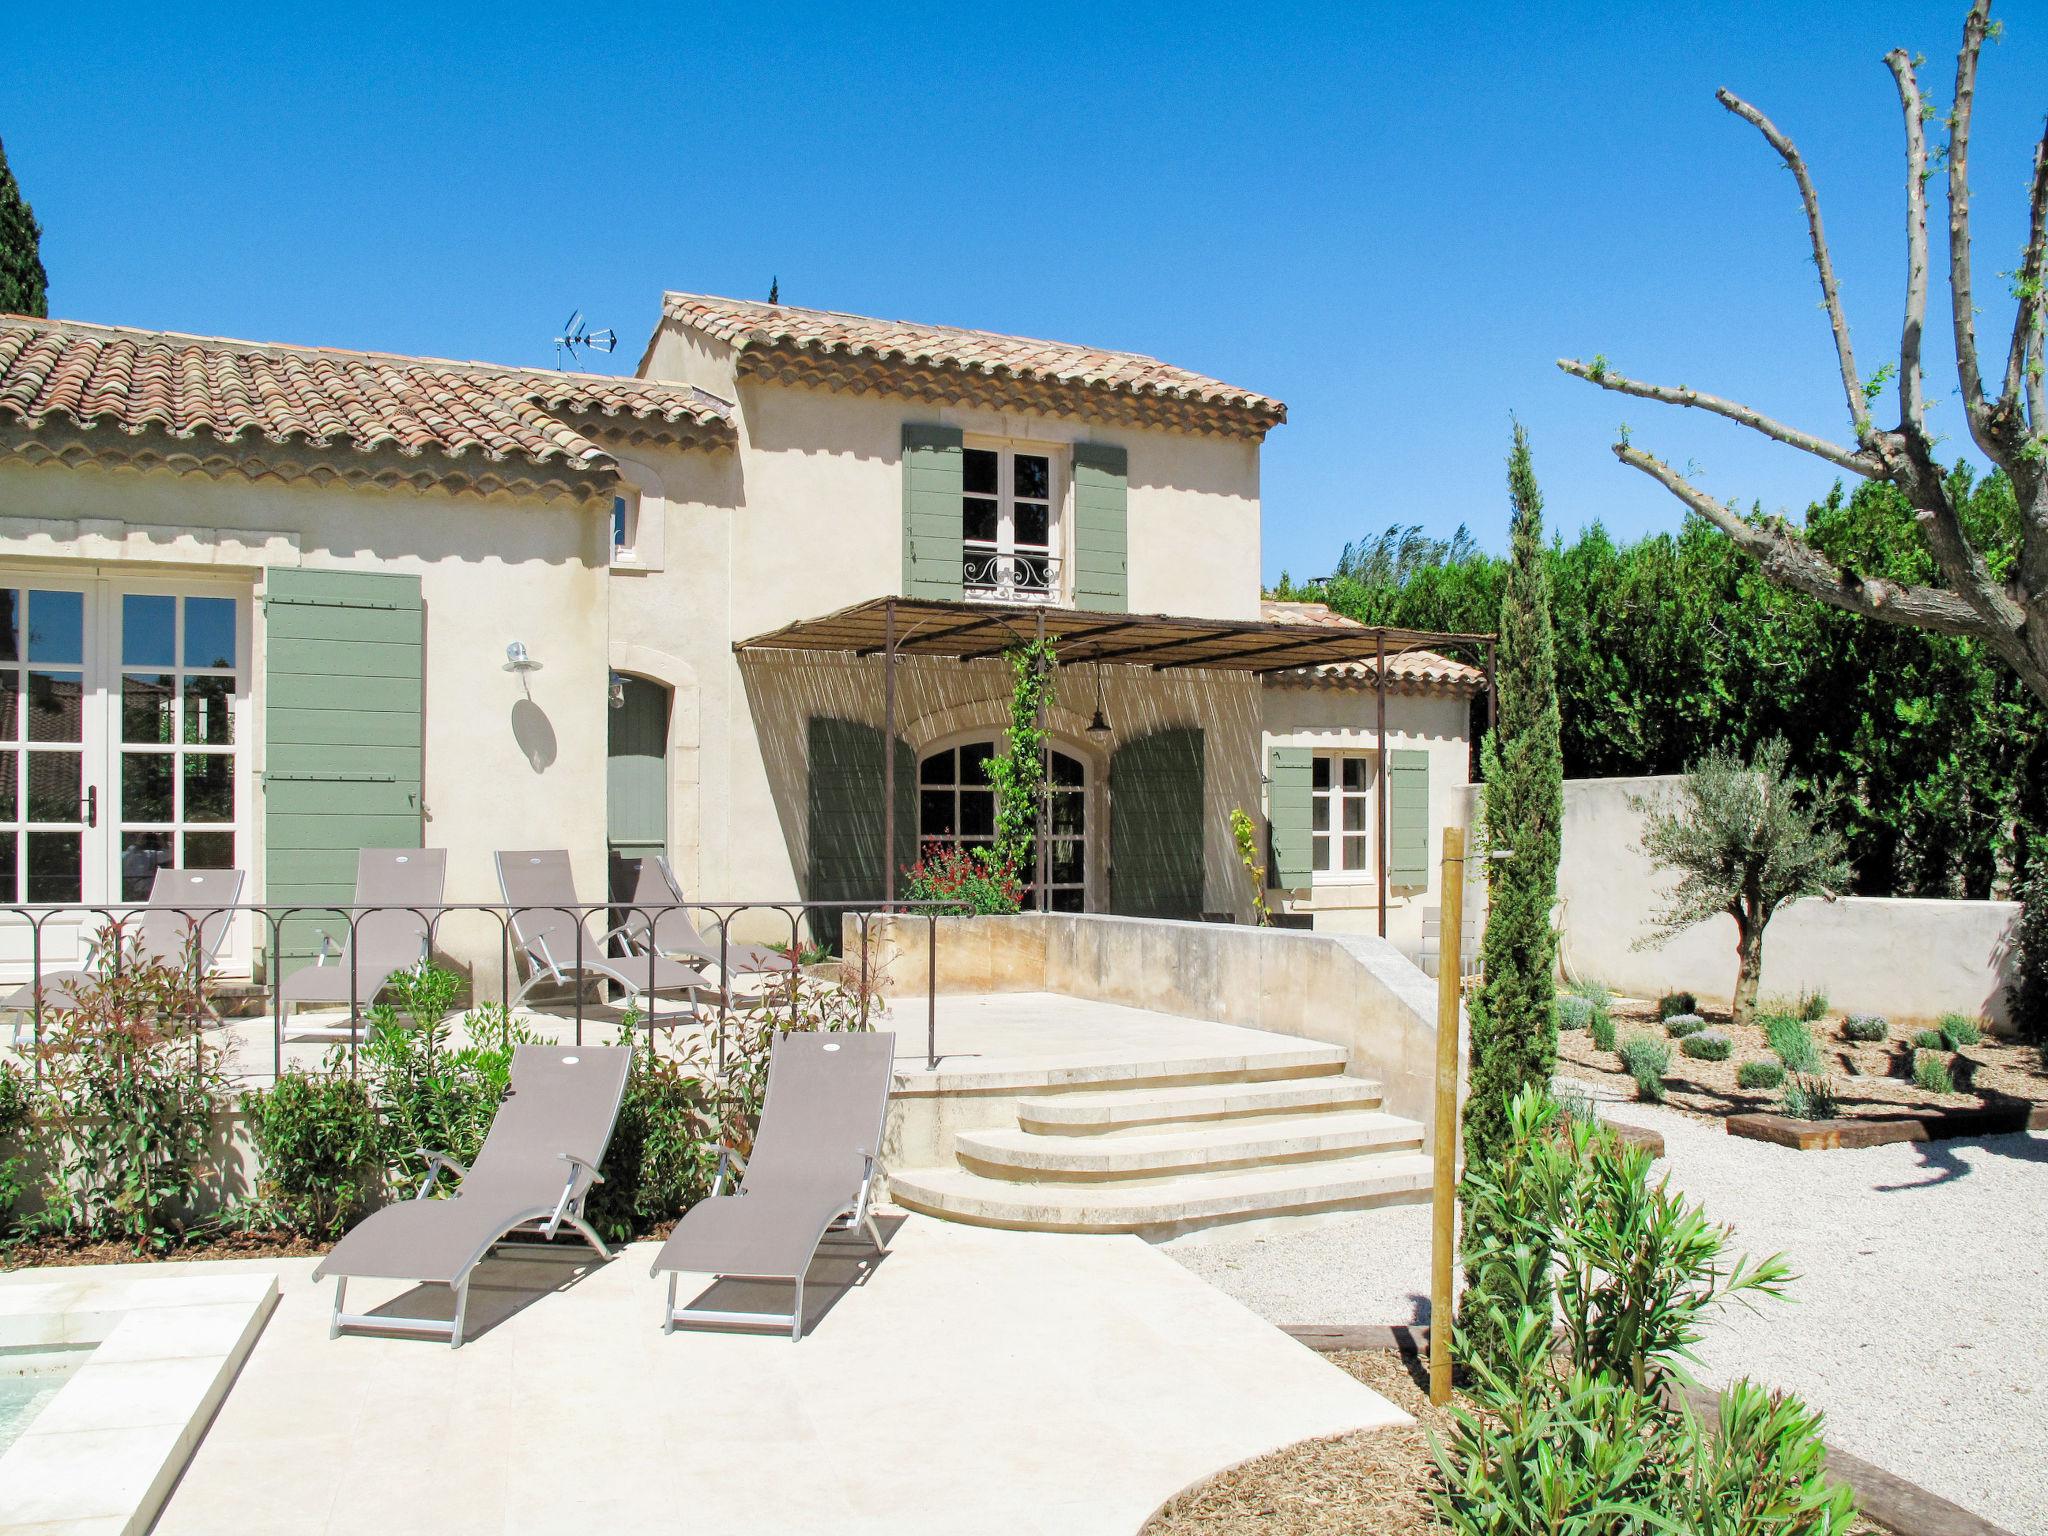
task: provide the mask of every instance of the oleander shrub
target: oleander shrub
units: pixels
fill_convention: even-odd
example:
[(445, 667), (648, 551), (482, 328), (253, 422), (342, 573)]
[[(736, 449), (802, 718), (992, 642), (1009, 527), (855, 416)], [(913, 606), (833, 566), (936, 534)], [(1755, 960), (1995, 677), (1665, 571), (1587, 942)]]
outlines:
[(1674, 1015), (1696, 1013), (1698, 1004), (1696, 996), (1688, 991), (1680, 991), (1665, 994), (1659, 999), (1658, 1012), (1660, 1020), (1667, 1019)]
[(1712, 1061), (1727, 1060), (1732, 1055), (1733, 1043), (1726, 1035), (1714, 1030), (1704, 1030), (1688, 1035), (1680, 1040), (1680, 1050), (1689, 1058)]
[(336, 1240), (381, 1198), (384, 1182), (383, 1132), (367, 1080), (345, 1074), (339, 1059), (332, 1055), (323, 1074), (289, 1071), (269, 1089), (244, 1093), (241, 1104), (258, 1162), (257, 1203), (251, 1215), (262, 1224), (280, 1226), (314, 1240)]
[(1611, 1016), (1605, 1013), (1598, 1013), (1593, 1018), (1589, 1026), (1591, 1041), (1595, 1048), (1603, 1051), (1615, 1049), (1617, 1029)]
[(1916, 1050), (1938, 1052), (1948, 1049), (1946, 1037), (1940, 1029), (1928, 1028), (1916, 1032), (1911, 1040)]
[(1742, 1062), (1737, 1069), (1738, 1086), (1745, 1089), (1766, 1089), (1778, 1087), (1785, 1080), (1786, 1070), (1781, 1061), (1759, 1058)]
[(1741, 1380), (1722, 1394), (1717, 1421), (1692, 1412), (1679, 1392), (1709, 1320), (1728, 1301), (1784, 1296), (1791, 1276), (1783, 1260), (1726, 1255), (1729, 1232), (1651, 1173), (1652, 1157), (1593, 1124), (1572, 1120), (1532, 1089), (1510, 1105), (1511, 1140), (1495, 1165), (1468, 1175), (1468, 1206), (1486, 1219), (1467, 1259), (1484, 1280), (1465, 1291), (1459, 1331), (1473, 1409), (1453, 1408), (1451, 1428), (1432, 1445), (1444, 1486), (1432, 1497), (1444, 1530), (1463, 1536), (1637, 1536), (1670, 1530), (1714, 1536), (1822, 1536), (1849, 1531), (1856, 1515), (1853, 1493), (1826, 1480), (1820, 1415)]
[(1845, 1039), (1858, 1042), (1881, 1042), (1889, 1039), (1889, 1023), (1883, 1016), (1872, 1014), (1855, 1014), (1846, 1019), (1841, 1027)]
[(1784, 1063), (1789, 1072), (1797, 1074), (1814, 1074), (1821, 1070), (1820, 1054), (1808, 1023), (1782, 1014), (1765, 1016), (1762, 1021), (1768, 1044)]
[(1801, 1074), (1789, 1078), (1784, 1084), (1782, 1101), (1784, 1113), (1793, 1118), (1818, 1121), (1836, 1118), (1839, 1106), (1832, 1082), (1823, 1075)]
[(36, 1131), (35, 1094), (30, 1074), (8, 1061), (0, 1059), (0, 1242), (12, 1235), (19, 1215), (18, 1208), (29, 1188), (32, 1142)]
[(1624, 1041), (1619, 1050), (1621, 1064), (1634, 1080), (1639, 1098), (1648, 1102), (1662, 1102), (1664, 1098), (1663, 1078), (1670, 1066), (1670, 1048), (1666, 1042), (1646, 1034), (1635, 1034)]
[(1937, 1026), (1949, 1049), (1953, 1050), (1980, 1043), (1983, 1037), (1983, 1032), (1980, 1022), (1957, 1012), (1943, 1014)]
[(1668, 1035), (1673, 1039), (1680, 1039), (1703, 1030), (1706, 1026), (1706, 1020), (1696, 1013), (1680, 1013), (1665, 1018), (1663, 1022)]
[(1568, 993), (1559, 995), (1554, 1002), (1556, 1026), (1560, 1031), (1585, 1029), (1589, 1027), (1594, 1016), (1594, 1004), (1588, 998)]
[[(697, 1060), (663, 1055), (644, 1031), (634, 1041), (635, 1052), (615, 1128), (602, 1162), (604, 1181), (593, 1186), (585, 1199), (584, 1216), (606, 1241), (623, 1242), (652, 1233), (708, 1194), (717, 1159), (718, 1104), (715, 1084)], [(638, 1018), (628, 1012), (628, 1039)]]
[(1947, 1094), (1957, 1091), (1949, 1061), (1936, 1050), (1919, 1049), (1914, 1052), (1912, 1078), (1915, 1086), (1930, 1093)]

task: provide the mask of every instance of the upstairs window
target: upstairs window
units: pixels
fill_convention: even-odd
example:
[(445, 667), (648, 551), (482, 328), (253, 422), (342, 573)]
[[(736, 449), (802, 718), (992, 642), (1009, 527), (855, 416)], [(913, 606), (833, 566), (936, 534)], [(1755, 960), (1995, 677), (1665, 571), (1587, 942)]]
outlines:
[(638, 543), (640, 499), (637, 491), (629, 490), (614, 496), (611, 511), (611, 563), (631, 565), (639, 563)]
[(1058, 507), (1053, 460), (1049, 453), (1006, 448), (968, 447), (963, 450), (963, 583), (966, 596), (1009, 601), (1056, 601), (1060, 592)]

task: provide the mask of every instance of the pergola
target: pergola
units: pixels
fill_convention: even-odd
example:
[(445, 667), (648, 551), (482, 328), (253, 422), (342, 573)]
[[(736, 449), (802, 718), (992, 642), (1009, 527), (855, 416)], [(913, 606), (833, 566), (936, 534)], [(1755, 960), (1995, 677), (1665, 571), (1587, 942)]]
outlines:
[[(1336, 663), (1374, 663), (1377, 719), (1377, 785), (1379, 928), (1384, 937), (1387, 917), (1386, 663), (1410, 650), (1482, 649), (1490, 728), (1495, 718), (1493, 635), (1442, 633), (1388, 627), (1201, 618), (1078, 610), (1047, 605), (883, 596), (791, 624), (733, 644), (739, 656), (771, 651), (827, 653), (884, 658), (883, 792), (883, 849), (894, 849), (897, 661), (905, 656), (972, 662), (991, 659), (1032, 641), (1051, 641), (1065, 664), (1112, 664), (1164, 672), (1194, 670), (1267, 676)], [(894, 906), (896, 878), (893, 857), (884, 852), (884, 904)], [(1036, 883), (1043, 906), (1043, 826)]]

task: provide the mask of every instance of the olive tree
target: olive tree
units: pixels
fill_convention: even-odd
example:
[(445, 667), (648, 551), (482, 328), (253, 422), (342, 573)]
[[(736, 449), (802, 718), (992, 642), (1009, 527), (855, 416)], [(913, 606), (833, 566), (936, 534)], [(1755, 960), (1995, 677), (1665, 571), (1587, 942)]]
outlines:
[[(2016, 309), (2002, 361), (1987, 378), (1980, 356), (1970, 217), (1970, 132), (1981, 46), (1996, 33), (1989, 0), (1975, 0), (1964, 23), (1944, 146), (1928, 147), (1928, 126), (1941, 116), (1920, 85), (1918, 60), (1900, 48), (1886, 54), (1905, 122), (1907, 287), (1897, 358), (1868, 378), (1859, 372), (1812, 175), (1795, 143), (1759, 109), (1724, 88), (1715, 93), (1722, 106), (1757, 129), (1791, 172), (1803, 206), (1854, 442), (1841, 443), (1775, 419), (1752, 406), (1689, 387), (1638, 380), (1609, 367), (1604, 358), (1558, 360), (1563, 371), (1617, 393), (1711, 412), (1867, 480), (1889, 482), (1902, 490), (1940, 579), (1932, 584), (1901, 581), (1838, 564), (1780, 518), (1746, 517), (1622, 435), (1612, 450), (1622, 462), (1654, 478), (1753, 557), (1772, 582), (1885, 622), (1975, 639), (2013, 669), (2034, 695), (2048, 702), (2048, 394), (2043, 391), (2043, 335), (2048, 313), (2048, 133), (2036, 147), (2028, 185), (2029, 233), (2010, 280)], [(2011, 480), (2019, 515), (2009, 527), (1973, 523), (1935, 454), (1941, 434), (1928, 431), (1922, 341), (1929, 291), (1928, 184), (1940, 168), (1946, 172), (1948, 294), (1960, 398), (1972, 441)], [(1888, 429), (1871, 418), (1876, 399), (1895, 380), (1900, 420)]]
[(1631, 796), (1631, 806), (1646, 818), (1641, 847), (1658, 866), (1679, 871), (1679, 884), (1654, 919), (1656, 927), (1637, 947), (1655, 946), (1699, 923), (1726, 913), (1736, 923), (1738, 964), (1732, 1011), (1734, 1023), (1748, 1024), (1755, 1010), (1760, 980), (1764, 931), (1782, 904), (1802, 896), (1832, 893), (1846, 884), (1850, 873), (1843, 837), (1823, 823), (1815, 808), (1802, 802), (1787, 772), (1789, 749), (1783, 738), (1772, 738), (1748, 764), (1728, 750), (1708, 754), (1681, 780), (1676, 804)]

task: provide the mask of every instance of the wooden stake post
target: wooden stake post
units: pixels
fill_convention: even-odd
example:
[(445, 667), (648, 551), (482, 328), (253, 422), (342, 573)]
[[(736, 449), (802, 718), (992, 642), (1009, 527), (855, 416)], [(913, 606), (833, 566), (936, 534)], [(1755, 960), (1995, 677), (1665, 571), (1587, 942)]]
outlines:
[(1457, 1116), (1462, 958), (1461, 953), (1465, 840), (1463, 830), (1452, 826), (1444, 831), (1441, 883), (1441, 928), (1433, 1138), (1433, 1219), (1429, 1365), (1429, 1397), (1434, 1405), (1447, 1403), (1452, 1391), (1453, 1277), (1456, 1208)]

